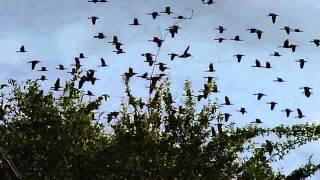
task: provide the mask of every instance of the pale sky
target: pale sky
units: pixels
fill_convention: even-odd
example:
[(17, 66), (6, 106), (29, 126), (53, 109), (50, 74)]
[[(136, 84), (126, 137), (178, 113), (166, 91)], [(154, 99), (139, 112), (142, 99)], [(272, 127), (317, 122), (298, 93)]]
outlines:
[[(83, 61), (85, 69), (94, 68), (100, 64), (100, 56), (107, 60), (108, 68), (98, 69), (97, 77), (101, 79), (94, 88), (90, 85), (85, 85), (84, 90), (93, 90), (98, 94), (107, 92), (111, 97), (106, 109), (110, 111), (119, 109), (120, 97), (125, 94), (120, 74), (127, 71), (129, 66), (139, 73), (151, 72), (151, 68), (145, 63), (141, 54), (148, 52), (156, 54), (157, 46), (147, 40), (165, 33), (165, 29), (172, 25), (176, 21), (171, 18), (177, 15), (189, 16), (192, 8), (195, 17), (180, 24), (181, 29), (175, 39), (168, 36), (163, 45), (158, 60), (167, 64), (171, 69), (167, 72), (172, 82), (173, 94), (180, 101), (182, 86), (185, 79), (191, 80), (195, 90), (199, 90), (204, 82), (205, 71), (212, 61), (217, 72), (211, 73), (218, 78), (218, 87), (221, 92), (216, 96), (222, 104), (225, 94), (229, 97), (234, 106), (221, 108), (221, 112), (228, 112), (234, 115), (231, 120), (237, 123), (253, 121), (257, 117), (264, 122), (263, 127), (271, 127), (283, 123), (288, 124), (312, 122), (319, 122), (320, 111), (320, 72), (319, 49), (309, 41), (320, 37), (320, 23), (317, 19), (320, 15), (320, 2), (316, 0), (303, 1), (299, 0), (219, 0), (212, 6), (202, 4), (200, 0), (112, 0), (108, 3), (102, 4), (89, 3), (85, 0), (67, 0), (44, 1), (32, 0), (25, 1), (17, 0), (1, 0), (0, 5), (0, 20), (2, 24), (0, 31), (0, 74), (3, 81), (9, 78), (20, 79), (40, 77), (41, 73), (32, 71), (28, 61), (36, 58), (43, 62), (36, 67), (47, 66), (50, 71), (46, 74), (50, 81), (43, 84), (51, 86), (58, 76), (66, 80), (66, 73), (54, 70), (59, 63), (67, 66), (74, 62), (74, 57), (83, 52), (88, 58)], [(283, 172), (287, 173), (308, 160), (308, 155), (315, 154), (314, 159), (320, 164), (320, 158), (317, 154), (319, 147), (319, 143), (314, 143), (303, 147), (292, 153), (279, 165), (284, 166)], [(131, 83), (135, 93), (143, 97), (147, 97), (147, 91), (143, 88), (149, 84), (139, 78), (132, 78)], [(112, 40), (112, 35), (117, 35), (119, 39), (124, 45), (125, 54), (118, 55), (113, 52), (114, 48), (107, 42)], [(167, 54), (173, 52), (181, 54), (189, 44), (192, 57), (187, 59), (177, 59), (171, 62)], [(155, 20), (145, 14), (155, 11), (161, 11), (169, 5), (174, 13), (170, 16), (164, 14)], [(285, 39), (289, 39), (291, 43), (300, 45), (294, 54), (288, 49), (278, 49)], [(270, 61), (274, 69), (260, 69), (252, 68), (256, 58), (263, 62)], [(239, 34), (243, 42), (226, 41), (220, 44), (213, 40), (219, 37), (232, 38)], [(295, 28), (303, 29), (303, 33), (293, 33), (289, 35), (279, 29), (286, 25)], [(261, 41), (245, 29), (256, 28), (264, 31)], [(308, 86), (313, 88), (311, 98), (306, 98), (299, 87)], [(296, 108), (300, 108), (307, 117), (299, 120), (292, 117), (297, 115)], [(276, 24), (272, 24), (271, 18), (265, 16), (271, 12), (279, 14)], [(295, 111), (290, 118), (286, 118), (284, 112), (279, 111), (288, 107)], [(23, 43), (29, 52), (23, 55), (15, 52)], [(136, 27), (129, 26), (135, 16), (144, 25)], [(258, 102), (252, 94), (262, 92), (268, 95)], [(100, 17), (96, 25), (92, 26), (88, 17), (94, 15)], [(102, 31), (107, 36), (106, 40), (99, 40), (92, 37)], [(220, 25), (226, 26), (227, 31), (220, 35), (214, 28)], [(306, 59), (305, 68), (301, 70), (296, 60), (302, 58)], [(241, 63), (237, 63), (233, 54), (245, 54)], [(270, 111), (269, 101), (279, 102), (274, 111)], [(243, 116), (237, 111), (241, 107), (245, 107), (249, 113)], [(272, 82), (278, 76), (286, 80), (283, 84)], [(278, 57), (268, 56), (276, 50), (284, 56)], [(311, 179), (316, 179), (320, 176), (315, 176)]]

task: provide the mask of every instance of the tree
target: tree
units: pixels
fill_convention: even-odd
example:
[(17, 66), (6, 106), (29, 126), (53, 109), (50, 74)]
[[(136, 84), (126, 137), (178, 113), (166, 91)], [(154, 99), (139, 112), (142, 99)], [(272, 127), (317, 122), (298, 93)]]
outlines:
[[(65, 178), (102, 179), (114, 178), (125, 179), (182, 179), (186, 178), (197, 179), (229, 179), (233, 178), (244, 179), (260, 178), (269, 179), (285, 179), (284, 175), (273, 170), (269, 163), (280, 160), (292, 150), (301, 145), (319, 138), (320, 126), (312, 124), (296, 125), (290, 127), (280, 126), (270, 129), (263, 129), (253, 123), (241, 128), (224, 121), (223, 115), (218, 113), (218, 107), (215, 102), (206, 104), (197, 110), (197, 102), (192, 91), (190, 82), (185, 83), (184, 101), (180, 103), (174, 103), (170, 90), (169, 80), (164, 80), (156, 90), (155, 95), (146, 102), (130, 93), (129, 82), (125, 80), (127, 101), (122, 104), (118, 117), (113, 116), (110, 122), (113, 132), (105, 131), (102, 121), (109, 116), (103, 113), (94, 119), (93, 116), (108, 96), (102, 95), (91, 101), (84, 101), (84, 93), (75, 87), (80, 76), (76, 75), (68, 81), (60, 94), (56, 94), (52, 91), (44, 92), (38, 81), (29, 80), (21, 86), (14, 80), (9, 80), (9, 93), (1, 96), (1, 102), (2, 122), (0, 127), (1, 139), (1, 174), (4, 179), (10, 179), (17, 177), (24, 179), (61, 179)], [(301, 177), (306, 177), (311, 175), (319, 169), (319, 165), (315, 165), (310, 161), (304, 166), (299, 168), (286, 178), (291, 179), (296, 176)], [(281, 138), (286, 136), (286, 141), (272, 142), (268, 140), (257, 146), (254, 139), (263, 136), (268, 137), (271, 133)], [(216, 86), (214, 82), (208, 85), (211, 96)], [(250, 153), (242, 159), (239, 154)]]

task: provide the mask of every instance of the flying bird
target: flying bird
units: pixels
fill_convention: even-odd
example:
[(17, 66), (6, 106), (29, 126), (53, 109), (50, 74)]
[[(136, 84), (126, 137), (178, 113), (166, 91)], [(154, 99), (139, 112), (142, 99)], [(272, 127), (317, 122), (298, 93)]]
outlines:
[(54, 86), (50, 88), (53, 89), (55, 91), (59, 91), (59, 89), (63, 87), (60, 86), (60, 78), (58, 78), (54, 84)]
[(29, 63), (31, 63), (31, 69), (34, 70), (35, 66), (39, 63), (41, 62), (37, 60), (33, 60), (28, 62)]
[(17, 52), (24, 53), (25, 52), (29, 52), (27, 51), (26, 51), (24, 45), (22, 45), (19, 50), (20, 51), (15, 51)]
[(92, 37), (99, 39), (105, 39), (106, 36), (102, 33), (98, 33), (98, 35)]
[(279, 15), (278, 15), (274, 13), (270, 13), (266, 16), (269, 17), (273, 18), (272, 19), (272, 23), (275, 24), (276, 22), (276, 20)]
[(241, 40), (239, 35), (234, 36), (236, 37), (230, 39), (230, 40), (239, 41), (244, 41), (242, 40)]
[(257, 96), (257, 100), (262, 100), (260, 99), (264, 96), (268, 96), (266, 94), (262, 93), (258, 93), (254, 94), (252, 94)]
[(190, 47), (188, 46), (182, 55), (179, 56), (179, 58), (187, 58), (191, 56), (193, 56), (189, 53), (188, 52), (188, 51)]
[(218, 28), (214, 28), (220, 32), (218, 33), (223, 33), (226, 29), (222, 26), (218, 26)]
[(101, 64), (97, 67), (104, 67), (108, 66), (103, 58), (100, 58)]
[(286, 109), (283, 110), (281, 111), (286, 113), (286, 117), (289, 117), (291, 112), (293, 112), (293, 111), (287, 108), (288, 109)]
[(165, 10), (159, 13), (164, 13), (169, 15), (173, 13), (171, 10), (172, 9), (168, 6), (169, 7), (165, 7)]
[(161, 15), (157, 12), (153, 12), (151, 13), (147, 13), (147, 15), (151, 15), (154, 20), (158, 17), (156, 16), (160, 16)]
[(275, 105), (278, 103), (271, 101), (273, 102), (269, 102), (266, 104), (270, 104), (270, 108), (272, 112), (273, 111), (275, 107)]
[(209, 66), (209, 70), (205, 71), (206, 72), (215, 72), (213, 65), (213, 63), (210, 63)]
[(304, 65), (307, 61), (303, 59), (300, 59), (295, 61), (300, 63), (299, 64), (300, 69), (303, 69), (304, 67)]
[(243, 56), (246, 56), (242, 54), (235, 54), (237, 55), (233, 55), (237, 58), (237, 62), (240, 63), (242, 59)]
[(97, 20), (100, 19), (96, 16), (92, 16), (87, 19), (91, 19), (92, 23), (92, 25), (95, 25)]
[(229, 96), (225, 96), (225, 100), (224, 104), (221, 105), (233, 105), (230, 101), (228, 97)]
[(304, 117), (307, 117), (305, 116), (304, 116), (301, 110), (301, 109), (298, 108), (297, 110), (298, 116), (294, 118), (299, 118), (300, 119)]
[(240, 110), (236, 110), (239, 112), (243, 115), (248, 112), (246, 110), (246, 109), (242, 107), (241, 106)]
[(303, 89), (304, 91), (303, 90), (304, 95), (308, 98), (311, 96), (312, 92), (310, 90), (313, 88), (309, 87), (302, 87), (299, 89)]
[(128, 25), (132, 25), (135, 26), (142, 25), (141, 23), (140, 25), (138, 18), (134, 18), (133, 23)]

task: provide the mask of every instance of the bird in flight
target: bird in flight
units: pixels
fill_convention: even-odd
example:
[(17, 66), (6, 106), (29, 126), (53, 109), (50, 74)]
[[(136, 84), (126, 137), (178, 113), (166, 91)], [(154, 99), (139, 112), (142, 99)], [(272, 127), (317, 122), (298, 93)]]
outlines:
[(128, 25), (132, 25), (135, 26), (142, 25), (141, 23), (140, 25), (138, 18), (134, 18), (133, 23)]
[(279, 15), (278, 15), (274, 13), (270, 13), (266, 16), (269, 17), (273, 18), (272, 19), (272, 23), (275, 24), (276, 22), (276, 20)]
[(300, 69), (303, 69), (304, 67), (304, 65), (307, 61), (303, 59), (300, 59), (295, 61), (300, 63), (299, 64)]
[(101, 39), (105, 39), (106, 36), (102, 33), (98, 33), (98, 35), (94, 36), (94, 38)]
[(266, 104), (270, 104), (270, 108), (272, 112), (273, 111), (275, 107), (275, 105), (278, 103), (271, 101), (273, 102), (269, 102)]
[(153, 12), (151, 13), (147, 13), (147, 15), (151, 15), (154, 20), (158, 17), (156, 16), (160, 16), (161, 15), (157, 12)]
[(252, 95), (256, 95), (257, 96), (257, 100), (261, 100), (263, 96), (268, 96), (266, 94), (262, 93), (256, 93)]
[(101, 64), (97, 67), (104, 67), (108, 66), (103, 58), (100, 58)]
[(313, 88), (309, 87), (303, 87), (299, 88), (304, 90), (302, 93), (308, 98), (311, 96), (312, 92), (310, 90)]
[(92, 25), (95, 25), (97, 20), (99, 19), (101, 19), (96, 16), (92, 16), (87, 19), (91, 19), (92, 23)]
[(39, 63), (41, 62), (38, 60), (33, 60), (28, 62), (29, 63), (31, 63), (31, 69), (34, 70), (35, 66)]
[(220, 34), (224, 32), (226, 29), (222, 26), (221, 25), (217, 27), (219, 28), (214, 28), (219, 31)]
[(189, 53), (188, 52), (188, 51), (190, 47), (188, 46), (182, 55), (179, 56), (179, 58), (187, 58), (191, 56), (193, 56)]
[(293, 112), (293, 111), (287, 108), (288, 109), (286, 109), (283, 110), (281, 111), (286, 113), (286, 117), (289, 117), (291, 112)]
[(172, 9), (168, 6), (169, 7), (165, 7), (165, 11), (160, 12), (160, 13), (164, 13), (169, 15), (173, 13), (171, 10)]
[(294, 118), (299, 118), (300, 119), (304, 117), (307, 117), (305, 116), (304, 116), (301, 110), (301, 109), (298, 108), (297, 110), (298, 116)]
[(29, 52), (27, 51), (26, 51), (24, 45), (22, 45), (19, 50), (20, 51), (15, 51), (17, 52), (24, 53), (25, 52)]

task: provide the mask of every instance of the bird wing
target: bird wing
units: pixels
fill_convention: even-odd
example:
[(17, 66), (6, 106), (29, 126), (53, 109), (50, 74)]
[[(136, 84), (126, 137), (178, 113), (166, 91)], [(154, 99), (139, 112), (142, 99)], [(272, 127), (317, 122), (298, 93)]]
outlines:
[(184, 54), (188, 54), (187, 53), (189, 49), (189, 45), (184, 52)]

